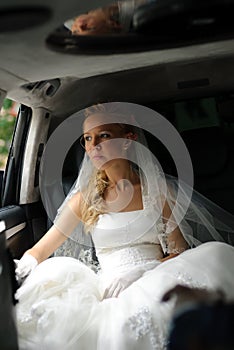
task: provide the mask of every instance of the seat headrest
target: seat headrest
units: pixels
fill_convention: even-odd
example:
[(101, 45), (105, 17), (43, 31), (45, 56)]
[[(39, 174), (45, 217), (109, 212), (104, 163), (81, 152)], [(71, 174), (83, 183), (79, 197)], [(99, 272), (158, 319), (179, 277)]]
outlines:
[(83, 159), (84, 154), (84, 150), (80, 144), (80, 140), (78, 138), (78, 140), (74, 142), (67, 154), (64, 162), (62, 174), (63, 181), (63, 185), (65, 196), (69, 193), (71, 187), (75, 181), (77, 179), (81, 163)]
[(190, 154), (194, 169), (194, 174), (198, 176), (208, 176), (217, 174), (222, 171), (225, 166), (228, 159), (228, 150), (222, 130), (219, 126), (214, 126), (210, 127), (207, 127), (189, 130), (181, 132), (181, 135), (187, 147)]

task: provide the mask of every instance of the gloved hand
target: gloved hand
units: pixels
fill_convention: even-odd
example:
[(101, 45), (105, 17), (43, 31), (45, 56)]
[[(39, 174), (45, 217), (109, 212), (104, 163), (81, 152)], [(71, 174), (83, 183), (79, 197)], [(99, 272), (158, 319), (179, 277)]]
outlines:
[(15, 274), (16, 272), (16, 278), (18, 282), (22, 282), (34, 269), (38, 264), (38, 261), (33, 256), (28, 253), (25, 253), (20, 260), (14, 260), (16, 267)]
[(118, 297), (119, 294), (128, 287), (135, 281), (140, 278), (145, 271), (146, 270), (138, 270), (140, 269), (132, 271), (116, 277), (112, 282), (109, 287), (106, 288), (103, 295), (103, 299), (107, 298)]

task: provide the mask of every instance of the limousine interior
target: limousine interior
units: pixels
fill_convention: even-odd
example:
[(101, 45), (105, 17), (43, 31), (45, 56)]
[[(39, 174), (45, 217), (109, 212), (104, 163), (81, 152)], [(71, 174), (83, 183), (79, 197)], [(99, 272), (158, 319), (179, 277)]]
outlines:
[[(40, 163), (48, 140), (55, 130), (68, 118), (75, 113), (93, 104), (107, 102), (124, 102), (140, 104), (158, 112), (174, 126), (182, 138), (190, 154), (194, 175), (194, 188), (232, 214), (234, 214), (234, 27), (231, 14), (234, 6), (234, 1), (187, 1), (177, 0), (160, 1), (137, 8), (133, 15), (131, 28), (126, 32), (80, 35), (74, 34), (68, 24), (77, 16), (93, 9), (109, 5), (108, 1), (47, 0), (2, 0), (0, 6), (0, 104), (7, 98), (17, 102), (19, 107), (6, 167), (1, 173), (0, 218), (5, 224), (6, 243), (14, 258), (19, 259), (23, 253), (44, 235), (51, 223), (43, 204), (40, 191)], [(66, 153), (61, 174), (61, 181), (65, 197), (77, 176), (82, 154), (79, 142), (74, 142)], [(166, 147), (148, 133), (147, 137), (150, 149), (157, 156), (165, 172), (176, 176), (176, 167)], [(59, 150), (64, 142), (61, 138)]]

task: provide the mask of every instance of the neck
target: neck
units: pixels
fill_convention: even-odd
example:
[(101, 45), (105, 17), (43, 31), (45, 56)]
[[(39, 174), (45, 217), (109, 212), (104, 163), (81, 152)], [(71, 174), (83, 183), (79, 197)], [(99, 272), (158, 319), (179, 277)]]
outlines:
[(139, 183), (139, 179), (138, 175), (134, 172), (128, 160), (122, 159), (120, 161), (107, 169), (105, 171), (110, 183), (109, 187), (115, 187), (118, 182), (123, 179), (126, 179), (130, 181), (133, 185), (137, 183)]

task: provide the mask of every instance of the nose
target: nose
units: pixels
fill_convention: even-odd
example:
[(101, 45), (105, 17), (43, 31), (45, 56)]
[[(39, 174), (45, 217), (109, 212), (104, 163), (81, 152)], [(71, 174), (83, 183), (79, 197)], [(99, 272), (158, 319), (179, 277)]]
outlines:
[(101, 145), (98, 139), (98, 137), (93, 137), (89, 146), (90, 146), (89, 149), (92, 150), (94, 149), (99, 150), (101, 149)]
[(95, 142), (94, 144), (93, 142), (92, 148), (99, 150), (101, 149), (101, 144), (97, 142)]

